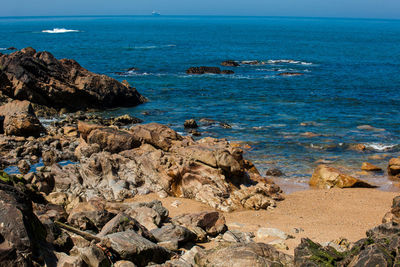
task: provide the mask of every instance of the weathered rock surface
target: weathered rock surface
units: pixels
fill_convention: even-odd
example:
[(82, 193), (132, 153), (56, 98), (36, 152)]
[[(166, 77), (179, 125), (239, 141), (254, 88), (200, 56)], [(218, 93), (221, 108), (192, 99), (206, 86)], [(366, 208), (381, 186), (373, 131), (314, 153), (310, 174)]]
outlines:
[(387, 167), (388, 175), (394, 178), (400, 178), (400, 159), (399, 157), (397, 158), (393, 158), (389, 160), (388, 169)]
[(159, 228), (151, 230), (151, 232), (158, 242), (173, 241), (175, 241), (182, 244), (191, 241), (195, 241), (196, 239), (196, 235), (188, 229), (184, 227), (177, 225), (169, 224)]
[(45, 132), (45, 129), (37, 118), (29, 101), (21, 101), (15, 100), (0, 107), (0, 117), (4, 117), (3, 125), (2, 129), (3, 129), (4, 134), (8, 135), (23, 136), (27, 137), (30, 136), (38, 137), (41, 133)]
[(384, 218), (382, 219), (382, 223), (394, 222), (400, 224), (400, 196), (398, 196), (393, 199), (391, 210), (391, 211), (385, 214)]
[(133, 262), (139, 266), (146, 266), (150, 262), (158, 263), (162, 263), (169, 259), (171, 255), (169, 251), (164, 248), (157, 245), (132, 231), (127, 231), (123, 232), (120, 232), (108, 235), (105, 236), (104, 244), (109, 245), (109, 247), (119, 255), (121, 259), (128, 260)]
[(30, 266), (31, 263), (41, 255), (41, 248), (46, 242), (46, 232), (45, 228), (33, 212), (31, 201), (28, 196), (20, 191), (14, 186), (5, 184), (0, 181), (0, 245), (1, 249), (0, 258), (0, 262), (2, 266)]
[(89, 108), (100, 108), (100, 109), (124, 106), (134, 106), (144, 102), (145, 98), (138, 93), (136, 89), (123, 84), (107, 76), (93, 73), (80, 66), (76, 61), (69, 59), (65, 59), (57, 60), (50, 52), (37, 52), (32, 48), (29, 47), (8, 55), (0, 55), (0, 64), (2, 67), (0, 71), (1, 82), (0, 89), (4, 94), (14, 99), (25, 100), (35, 103), (59, 109), (66, 108), (69, 110), (79, 110)]
[(228, 267), (232, 266), (243, 267), (252, 266), (256, 267), (273, 266), (294, 266), (293, 257), (280, 252), (271, 246), (261, 243), (250, 243), (246, 244), (242, 243), (238, 243), (224, 247), (224, 246), (208, 251), (196, 254), (195, 259), (196, 266), (211, 266)]
[(227, 229), (225, 222), (225, 218), (222, 213), (216, 212), (200, 212), (202, 213), (197, 213), (185, 214), (175, 217), (171, 220), (174, 224), (181, 225), (190, 229), (197, 227), (202, 228), (208, 235), (215, 236), (226, 231)]
[(326, 165), (319, 165), (315, 170), (309, 182), (310, 185), (319, 188), (327, 189), (335, 187), (341, 188), (358, 187), (364, 187), (371, 188), (375, 186), (346, 174), (345, 174), (334, 168)]
[[(87, 145), (81, 145), (86, 141), (105, 149), (106, 151), (109, 143), (113, 144), (119, 138), (102, 139), (104, 138), (91, 139), (93, 132), (103, 131), (101, 127), (80, 122), (78, 127), (82, 140), (75, 155), (81, 156), (80, 163), (75, 171), (69, 172), (70, 178), (54, 178), (55, 180), (70, 181), (78, 180), (83, 182), (64, 186), (67, 187), (85, 187), (87, 192), (101, 196), (108, 200), (120, 200), (138, 194), (149, 192), (162, 192), (169, 195), (195, 199), (218, 209), (227, 211), (241, 208), (256, 209), (272, 208), (276, 205), (275, 201), (283, 199), (278, 186), (263, 179), (258, 173), (253, 171), (254, 166), (247, 161), (243, 159), (243, 151), (230, 145), (228, 141), (222, 139), (204, 138), (195, 142), (191, 137), (183, 137), (168, 127), (155, 123), (136, 125), (123, 132), (125, 140), (136, 140), (140, 143), (140, 147), (132, 148), (117, 146), (124, 150), (117, 154), (106, 152), (95, 153), (91, 151), (86, 158), (82, 149)], [(127, 141), (120, 144), (126, 145)], [(59, 173), (61, 177), (66, 175)]]

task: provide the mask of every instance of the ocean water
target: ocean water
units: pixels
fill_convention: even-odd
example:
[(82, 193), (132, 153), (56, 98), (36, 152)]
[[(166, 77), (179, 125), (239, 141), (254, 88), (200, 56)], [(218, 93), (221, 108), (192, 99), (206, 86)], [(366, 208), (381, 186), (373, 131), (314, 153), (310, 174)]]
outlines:
[[(51, 52), (58, 58), (72, 58), (91, 71), (108, 75), (121, 81), (126, 80), (148, 99), (148, 103), (136, 107), (105, 111), (104, 115), (116, 115), (128, 113), (149, 122), (157, 122), (168, 124), (182, 134), (187, 134), (183, 128), (183, 120), (207, 118), (230, 124), (233, 128), (227, 129), (220, 127), (218, 123), (209, 125), (201, 124), (199, 131), (205, 136), (224, 138), (245, 144), (246, 157), (252, 159), (261, 172), (272, 167), (279, 167), (287, 176), (275, 179), (289, 190), (304, 189), (314, 167), (323, 162), (332, 163), (342, 167), (350, 173), (376, 183), (386, 190), (396, 190), (395, 182), (388, 180), (385, 174), (357, 175), (362, 162), (367, 161), (385, 168), (390, 157), (400, 155), (400, 20), (386, 20), (255, 17), (244, 17), (124, 16), (120, 17), (46, 17), (0, 18), (0, 53), (10, 53), (3, 49), (12, 46), (19, 48), (31, 46), (39, 51), (44, 50)], [(229, 59), (241, 61), (256, 60), (265, 62), (259, 65), (244, 65), (235, 68), (220, 67), (236, 71), (234, 75), (186, 75), (185, 70), (192, 66), (219, 66), (220, 62)], [(350, 144), (365, 144), (368, 150), (361, 152), (349, 149)], [(302, 72), (302, 76), (277, 76), (283, 72)], [(135, 66), (135, 72), (126, 70)]]

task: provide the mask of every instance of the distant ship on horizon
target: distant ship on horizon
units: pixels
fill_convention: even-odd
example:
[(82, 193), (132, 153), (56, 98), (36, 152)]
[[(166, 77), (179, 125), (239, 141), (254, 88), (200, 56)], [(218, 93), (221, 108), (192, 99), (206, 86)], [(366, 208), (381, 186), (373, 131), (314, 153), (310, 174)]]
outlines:
[(161, 14), (159, 12), (153, 11), (152, 14), (152, 16), (160, 16)]

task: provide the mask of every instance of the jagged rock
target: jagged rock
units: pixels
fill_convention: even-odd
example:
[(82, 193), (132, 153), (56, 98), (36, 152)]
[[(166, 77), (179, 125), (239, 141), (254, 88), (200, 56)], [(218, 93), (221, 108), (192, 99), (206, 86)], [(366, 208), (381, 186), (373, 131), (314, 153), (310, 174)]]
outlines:
[(142, 120), (135, 117), (133, 117), (127, 114), (123, 115), (122, 115), (113, 119), (113, 124), (116, 125), (123, 126), (133, 124), (141, 123), (143, 122)]
[(104, 237), (104, 244), (109, 244), (109, 246), (114, 252), (118, 254), (120, 258), (124, 260), (128, 260), (133, 262), (139, 266), (146, 266), (150, 262), (159, 263), (163, 263), (171, 257), (171, 253), (166, 249), (155, 244), (132, 231), (125, 231), (111, 234)]
[(59, 161), (59, 158), (57, 154), (54, 150), (47, 150), (42, 153), (42, 157), (43, 163), (45, 166), (50, 166)]
[(304, 75), (304, 73), (294, 72), (285, 72), (277, 74), (279, 76), (300, 76)]
[(68, 223), (74, 225), (83, 230), (92, 230), (98, 232), (111, 218), (115, 216), (115, 215), (105, 210), (105, 206), (103, 202), (99, 200), (89, 200), (91, 201), (78, 203), (72, 210), (69, 215), (68, 219)]
[(204, 267), (209, 266), (229, 267), (232, 266), (243, 267), (252, 266), (256, 267), (273, 266), (294, 266), (293, 261), (293, 257), (280, 252), (271, 246), (261, 243), (238, 243), (228, 246), (224, 246), (201, 253), (197, 253), (195, 257), (196, 266)]
[(153, 145), (156, 148), (160, 149), (164, 151), (168, 151), (171, 147), (175, 141), (181, 141), (183, 138), (173, 130), (163, 125), (156, 123), (150, 123), (148, 124), (140, 125), (136, 125), (130, 128), (130, 130), (135, 137), (145, 143)]
[(109, 77), (93, 73), (80, 66), (76, 61), (68, 59), (57, 60), (50, 52), (37, 52), (32, 48), (26, 48), (8, 55), (4, 54), (0, 56), (0, 64), (2, 67), (0, 74), (4, 80), (0, 86), (0, 90), (6, 95), (12, 98), (23, 100), (28, 100), (35, 103), (59, 109), (66, 108), (70, 110), (74, 110), (90, 108), (100, 108), (100, 109), (125, 106), (135, 106), (147, 100), (139, 94), (136, 89), (125, 85)]
[(233, 60), (228, 60), (221, 62), (222, 67), (223, 66), (236, 67), (240, 65), (239, 63)]
[(375, 186), (346, 174), (341, 173), (340, 171), (332, 167), (325, 165), (319, 165), (315, 170), (309, 182), (310, 185), (320, 188), (324, 188), (328, 189), (334, 187), (342, 188), (353, 187), (364, 187), (371, 188), (375, 187)]
[(163, 226), (163, 227), (151, 230), (151, 232), (154, 236), (158, 242), (172, 241), (176, 241), (181, 244), (192, 241), (196, 241), (196, 235), (188, 229), (184, 227), (177, 225), (170, 224)]
[[(163, 222), (168, 216), (168, 210), (165, 214), (164, 210), (166, 210), (159, 201), (155, 201), (147, 203), (143, 202), (144, 203), (135, 203), (125, 212), (137, 220), (137, 221), (148, 229), (151, 230), (155, 229), (161, 226)], [(161, 205), (162, 209), (157, 210), (157, 206), (153, 209), (153, 202), (155, 206), (156, 205)]]
[(226, 231), (227, 229), (225, 222), (225, 218), (222, 213), (216, 212), (208, 212), (204, 211), (206, 212), (187, 214), (183, 214), (175, 217), (171, 219), (172, 223), (183, 226), (189, 229), (195, 227), (199, 227), (204, 230), (208, 235), (215, 236)]
[(120, 232), (128, 231), (129, 230), (134, 231), (143, 237), (151, 241), (156, 241), (156, 239), (151, 232), (150, 232), (142, 225), (136, 220), (124, 213), (119, 213), (113, 218), (105, 224), (101, 231), (98, 235), (99, 237), (103, 237), (109, 234)]
[(36, 137), (40, 136), (40, 134), (45, 132), (45, 129), (37, 118), (29, 101), (21, 101), (15, 100), (0, 107), (0, 117), (4, 117), (3, 126), (3, 131), (6, 135), (25, 136), (25, 137), (32, 136)]

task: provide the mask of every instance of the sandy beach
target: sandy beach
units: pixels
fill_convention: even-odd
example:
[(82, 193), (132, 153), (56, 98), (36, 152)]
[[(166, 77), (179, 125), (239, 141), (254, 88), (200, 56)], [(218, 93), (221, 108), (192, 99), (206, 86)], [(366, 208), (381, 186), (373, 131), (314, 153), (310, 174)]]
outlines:
[[(295, 237), (294, 239), (289, 239), (285, 242), (289, 248), (286, 253), (294, 255), (294, 249), (300, 242), (302, 237), (307, 237), (317, 242), (327, 242), (343, 237), (353, 242), (365, 237), (365, 232), (369, 229), (380, 224), (384, 214), (390, 210), (393, 198), (399, 193), (381, 191), (377, 189), (368, 189), (352, 188), (347, 189), (313, 190), (298, 191), (287, 195), (285, 200), (278, 203), (274, 210), (267, 210), (253, 211), (249, 210), (224, 213), (229, 229), (237, 229), (243, 232), (255, 232), (262, 227), (278, 228)], [(198, 212), (212, 209), (206, 205), (193, 200), (170, 197), (163, 199), (154, 194), (143, 196), (136, 196), (133, 201), (148, 201), (158, 198), (169, 211), (171, 217), (186, 213)], [(254, 240), (260, 242), (270, 242), (277, 238), (260, 239), (256, 238)], [(305, 230), (297, 234), (293, 233), (294, 228)], [(176, 201), (180, 203), (178, 207), (174, 207), (170, 204)], [(207, 243), (207, 248), (214, 245)]]

